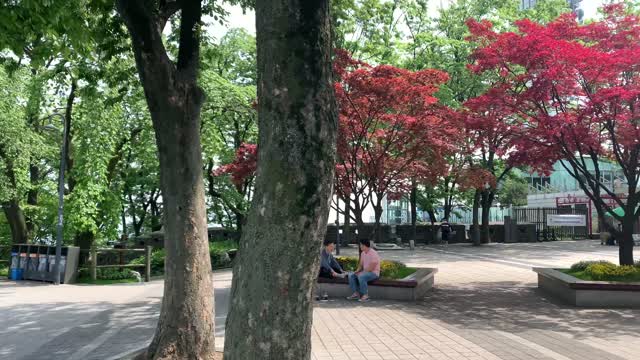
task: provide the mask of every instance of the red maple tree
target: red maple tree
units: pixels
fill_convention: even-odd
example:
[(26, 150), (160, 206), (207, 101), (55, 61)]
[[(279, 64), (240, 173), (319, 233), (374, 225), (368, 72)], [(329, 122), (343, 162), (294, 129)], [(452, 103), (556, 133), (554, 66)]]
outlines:
[(214, 176), (230, 175), (232, 183), (239, 189), (243, 186), (249, 177), (253, 177), (257, 167), (257, 144), (242, 143), (236, 152), (233, 162), (221, 166), (213, 171)]
[(336, 193), (346, 202), (347, 214), (359, 225), (363, 225), (362, 212), (369, 203), (373, 206), (375, 217), (374, 234), (378, 233), (384, 198), (397, 199), (410, 191), (413, 180), (427, 181), (434, 179), (445, 171), (443, 155), (452, 149), (448, 138), (454, 136), (457, 130), (446, 119), (447, 109), (440, 105), (434, 94), (448, 78), (446, 73), (436, 70), (411, 71), (387, 65), (372, 66), (353, 59), (344, 50), (337, 50), (334, 68), (339, 80), (335, 84), (336, 97), (339, 105), (338, 161), (336, 167)]
[[(620, 3), (604, 7), (604, 19), (581, 26), (570, 13), (546, 25), (524, 20), (517, 22), (518, 32), (496, 33), (489, 22), (468, 21), (474, 41), (482, 45), (474, 52), (474, 71), (498, 71), (504, 82), (492, 90), (498, 94), (494, 98), (505, 109), (518, 118), (528, 135), (519, 139), (517, 144), (526, 160), (535, 170), (546, 171), (558, 160), (577, 181), (581, 188), (591, 200), (601, 219), (609, 214), (621, 223), (621, 230), (605, 221), (605, 226), (619, 239), (621, 264), (633, 264), (633, 228), (639, 214), (640, 194), (637, 187), (640, 176), (640, 37), (640, 19)], [(612, 211), (605, 198), (613, 199), (624, 211), (624, 215)], [(611, 164), (618, 172), (608, 173)], [(623, 181), (612, 181), (617, 176)]]

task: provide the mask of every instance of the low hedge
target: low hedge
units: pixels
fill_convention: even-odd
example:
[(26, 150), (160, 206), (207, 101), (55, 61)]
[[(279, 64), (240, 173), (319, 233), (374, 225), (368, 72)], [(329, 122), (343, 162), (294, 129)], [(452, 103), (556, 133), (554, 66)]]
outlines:
[(634, 266), (627, 265), (625, 266), (620, 266), (604, 260), (600, 260), (596, 261), (582, 261), (572, 265), (569, 270), (562, 271), (583, 280), (604, 281), (640, 282), (640, 262), (636, 262)]
[[(137, 278), (134, 274), (132, 270), (126, 269), (121, 270), (117, 268), (97, 268), (96, 271), (96, 276), (97, 280), (120, 280), (135, 279)], [(79, 270), (78, 274), (79, 278), (90, 278), (89, 269), (84, 268)]]

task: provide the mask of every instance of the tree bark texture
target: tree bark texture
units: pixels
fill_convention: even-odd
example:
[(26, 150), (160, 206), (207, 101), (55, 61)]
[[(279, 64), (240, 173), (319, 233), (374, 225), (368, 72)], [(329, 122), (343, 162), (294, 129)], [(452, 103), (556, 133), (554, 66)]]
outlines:
[(312, 291), (319, 269), (319, 253), (326, 229), (334, 173), (337, 127), (337, 115), (332, 79), (329, 4), (328, 0), (257, 0), (256, 4), (258, 69), (258, 88), (259, 148), (256, 186), (247, 223), (244, 227), (239, 251), (233, 271), (230, 312), (227, 319), (225, 338), (225, 360), (249, 360), (253, 359), (302, 360), (311, 358)]
[(25, 216), (23, 211), (18, 201), (13, 199), (2, 205), (7, 221), (11, 230), (12, 238), (12, 244), (22, 244), (27, 243), (28, 239), (28, 230)]
[[(199, 65), (199, 37), (201, 13), (201, 2), (197, 0), (175, 2), (159, 1), (158, 3), (140, 0), (118, 0), (117, 7), (130, 33), (138, 71), (144, 90), (155, 132), (160, 166), (160, 182), (162, 194), (166, 252), (164, 293), (159, 320), (153, 340), (142, 359), (215, 359), (214, 335), (214, 303), (207, 235), (207, 226), (200, 140), (200, 110), (205, 97), (197, 82), (197, 73)], [(176, 64), (169, 58), (162, 42), (161, 31), (170, 15), (180, 9), (180, 29), (179, 50)]]

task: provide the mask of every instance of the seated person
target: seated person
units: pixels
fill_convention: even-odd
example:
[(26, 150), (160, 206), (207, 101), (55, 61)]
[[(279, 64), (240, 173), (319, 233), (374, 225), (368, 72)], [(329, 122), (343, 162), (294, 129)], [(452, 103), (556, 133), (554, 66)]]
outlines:
[(343, 278), (347, 275), (342, 268), (335, 258), (332, 254), (335, 248), (335, 240), (327, 240), (324, 242), (324, 246), (321, 252), (321, 257), (320, 270), (319, 277), (330, 278), (339, 277)]
[(360, 302), (366, 302), (370, 300), (368, 293), (368, 283), (379, 278), (380, 272), (380, 265), (381, 261), (377, 252), (371, 248), (370, 240), (366, 239), (362, 239), (360, 242), (361, 255), (358, 267), (355, 273), (349, 273), (349, 286), (354, 293), (346, 299), (352, 300), (359, 299)]

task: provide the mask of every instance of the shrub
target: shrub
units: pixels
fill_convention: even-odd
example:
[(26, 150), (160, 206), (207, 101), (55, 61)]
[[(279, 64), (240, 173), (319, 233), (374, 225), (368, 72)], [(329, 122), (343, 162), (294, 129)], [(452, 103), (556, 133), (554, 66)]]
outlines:
[[(212, 268), (223, 268), (227, 267), (232, 263), (227, 252), (228, 251), (237, 247), (234, 241), (221, 241), (219, 242), (214, 242), (209, 244), (209, 251)], [(152, 252), (151, 257), (151, 272), (152, 276), (155, 276), (164, 274), (164, 269), (166, 253), (164, 249), (157, 249)], [(129, 262), (132, 264), (145, 265), (145, 256), (143, 255)]]
[[(164, 269), (165, 259), (166, 253), (164, 249), (157, 249), (152, 251), (151, 258), (151, 275), (155, 276), (164, 274)], [(145, 265), (145, 256), (143, 255), (135, 259), (130, 262), (132, 264), (141, 265)]]
[[(99, 280), (114, 280), (137, 279), (132, 270), (126, 269), (121, 270), (117, 268), (97, 268), (96, 271), (96, 278)], [(84, 268), (80, 269), (78, 274), (80, 278), (89, 278), (90, 276), (89, 269)]]
[[(407, 266), (405, 264), (395, 261), (386, 260), (382, 260), (380, 266), (380, 278), (389, 278), (394, 279), (401, 278), (407, 270)], [(335, 258), (338, 262), (345, 271), (355, 271), (358, 265), (358, 258), (354, 257), (343, 257), (342, 256)]]
[(622, 279), (632, 277), (638, 275), (640, 271), (639, 269), (633, 266), (618, 266), (614, 264), (608, 263), (595, 263), (590, 265), (586, 268), (585, 273), (589, 275), (592, 279), (597, 280), (609, 280)]
[(601, 264), (614, 265), (614, 264), (608, 261), (604, 260), (592, 260), (590, 261), (581, 261), (572, 265), (571, 268), (572, 271), (584, 271), (588, 268), (587, 267), (593, 264)]

